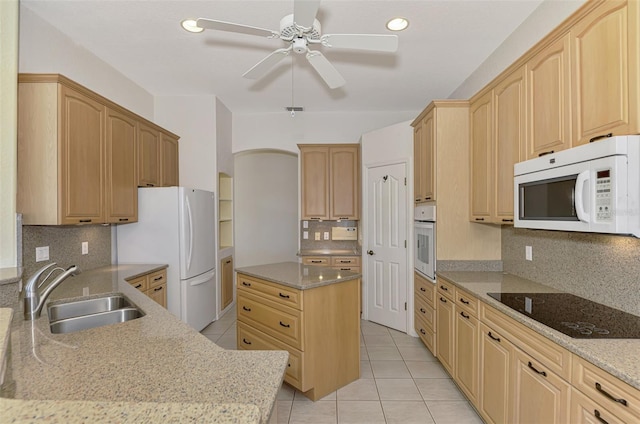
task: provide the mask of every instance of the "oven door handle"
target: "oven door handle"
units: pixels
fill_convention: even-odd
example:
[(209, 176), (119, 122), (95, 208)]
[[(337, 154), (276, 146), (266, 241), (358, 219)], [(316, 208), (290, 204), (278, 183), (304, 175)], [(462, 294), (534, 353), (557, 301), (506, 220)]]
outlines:
[(589, 169), (580, 173), (577, 177), (574, 191), (575, 207), (577, 218), (581, 221), (587, 223), (591, 222), (590, 215), (585, 210), (583, 200), (583, 189), (585, 184), (589, 179), (590, 173)]

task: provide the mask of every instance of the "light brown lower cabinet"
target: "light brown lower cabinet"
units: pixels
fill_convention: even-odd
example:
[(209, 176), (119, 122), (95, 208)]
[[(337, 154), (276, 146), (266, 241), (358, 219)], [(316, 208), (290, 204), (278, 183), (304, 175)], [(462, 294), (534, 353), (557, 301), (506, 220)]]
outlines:
[(127, 280), (132, 286), (142, 292), (166, 309), (167, 305), (167, 277), (166, 268), (161, 270), (146, 274)]
[(460, 388), (474, 405), (477, 405), (479, 386), (479, 373), (478, 364), (479, 356), (478, 352), (479, 346), (479, 320), (469, 312), (461, 308), (456, 305), (455, 332), (455, 347), (454, 349), (455, 355), (454, 378)]
[(512, 423), (510, 405), (513, 397), (512, 395), (510, 379), (515, 347), (506, 339), (502, 333), (493, 330), (481, 322), (480, 325), (479, 370), (481, 385), (480, 384), (478, 410), (484, 421), (490, 424)]
[(436, 294), (436, 356), (443, 366), (452, 377), (454, 374), (455, 346), (455, 307), (453, 301), (439, 290)]
[(227, 256), (221, 260), (221, 267), (220, 265), (221, 273), (220, 279), (221, 281), (221, 310), (224, 310), (233, 300), (233, 256)]

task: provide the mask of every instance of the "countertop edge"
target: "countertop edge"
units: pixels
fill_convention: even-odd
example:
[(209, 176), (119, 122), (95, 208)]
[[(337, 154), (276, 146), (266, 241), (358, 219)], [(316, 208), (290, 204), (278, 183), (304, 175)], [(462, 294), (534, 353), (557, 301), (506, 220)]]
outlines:
[(19, 267), (11, 267), (9, 268), (0, 268), (0, 285), (7, 284), (15, 283), (19, 281), (22, 277), (23, 268)]

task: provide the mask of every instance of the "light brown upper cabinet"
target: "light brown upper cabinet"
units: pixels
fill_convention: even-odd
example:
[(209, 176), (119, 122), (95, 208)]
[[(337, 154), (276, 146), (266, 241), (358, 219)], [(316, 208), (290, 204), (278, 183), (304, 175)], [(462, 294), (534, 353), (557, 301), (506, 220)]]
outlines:
[(570, 35), (566, 34), (555, 41), (532, 57), (527, 63), (528, 108), (528, 132), (527, 159), (538, 157), (545, 154), (559, 151), (571, 147), (571, 113), (570, 54), (569, 47)]
[(359, 201), (360, 195), (359, 180), (359, 144), (336, 144), (334, 145), (299, 145), (300, 150), (302, 209), (302, 219), (319, 220), (333, 220), (342, 219), (359, 220)]
[(470, 165), (471, 169), (470, 176), (470, 220), (476, 222), (490, 222), (491, 218), (493, 171), (493, 91), (490, 91), (476, 99), (472, 99), (470, 103)]
[(616, 135), (639, 133), (640, 93), (639, 45), (640, 7), (638, 1), (606, 1), (588, 14), (571, 29), (571, 43), (573, 78), (573, 125), (574, 145), (588, 143), (590, 138), (611, 132)]
[(436, 181), (435, 150), (436, 146), (435, 133), (435, 108), (433, 108), (421, 119), (417, 122), (412, 123), (414, 126), (414, 183), (415, 203), (418, 203), (436, 200)]
[(161, 149), (160, 153), (161, 167), (161, 184), (163, 187), (174, 186), (179, 186), (179, 151), (178, 138), (165, 132), (161, 132)]
[(106, 214), (106, 221), (110, 223), (121, 223), (137, 221), (137, 194), (136, 161), (137, 156), (136, 145), (137, 130), (135, 117), (107, 107), (106, 116), (106, 167), (107, 173), (105, 194), (107, 207)]
[(160, 169), (161, 165), (160, 160), (160, 152), (161, 148), (160, 139), (160, 132), (157, 128), (140, 122), (138, 129), (138, 186), (143, 187), (155, 187), (160, 186)]

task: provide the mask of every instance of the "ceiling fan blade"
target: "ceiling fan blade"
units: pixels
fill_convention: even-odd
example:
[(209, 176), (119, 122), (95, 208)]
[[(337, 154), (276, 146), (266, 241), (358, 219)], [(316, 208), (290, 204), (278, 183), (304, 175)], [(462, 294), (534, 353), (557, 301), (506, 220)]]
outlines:
[(299, 26), (303, 27), (308, 28), (312, 27), (320, 4), (320, 0), (294, 0), (294, 22)]
[(343, 86), (346, 82), (339, 72), (335, 68), (319, 51), (307, 51), (306, 57), (310, 63), (317, 72), (329, 87), (329, 88), (334, 89)]
[(385, 52), (393, 52), (397, 51), (398, 45), (398, 37), (395, 35), (358, 34), (357, 34), (326, 34), (321, 36), (321, 42), (323, 46), (335, 48), (339, 48), (363, 50), (369, 50)]
[(291, 48), (283, 48), (274, 51), (255, 65), (253, 67), (243, 74), (243, 77), (250, 79), (259, 79), (284, 58), (290, 54)]
[(271, 30), (262, 28), (249, 26), (233, 23), (203, 18), (197, 18), (196, 25), (201, 28), (231, 32), (267, 37), (268, 38), (278, 38), (279, 34)]

